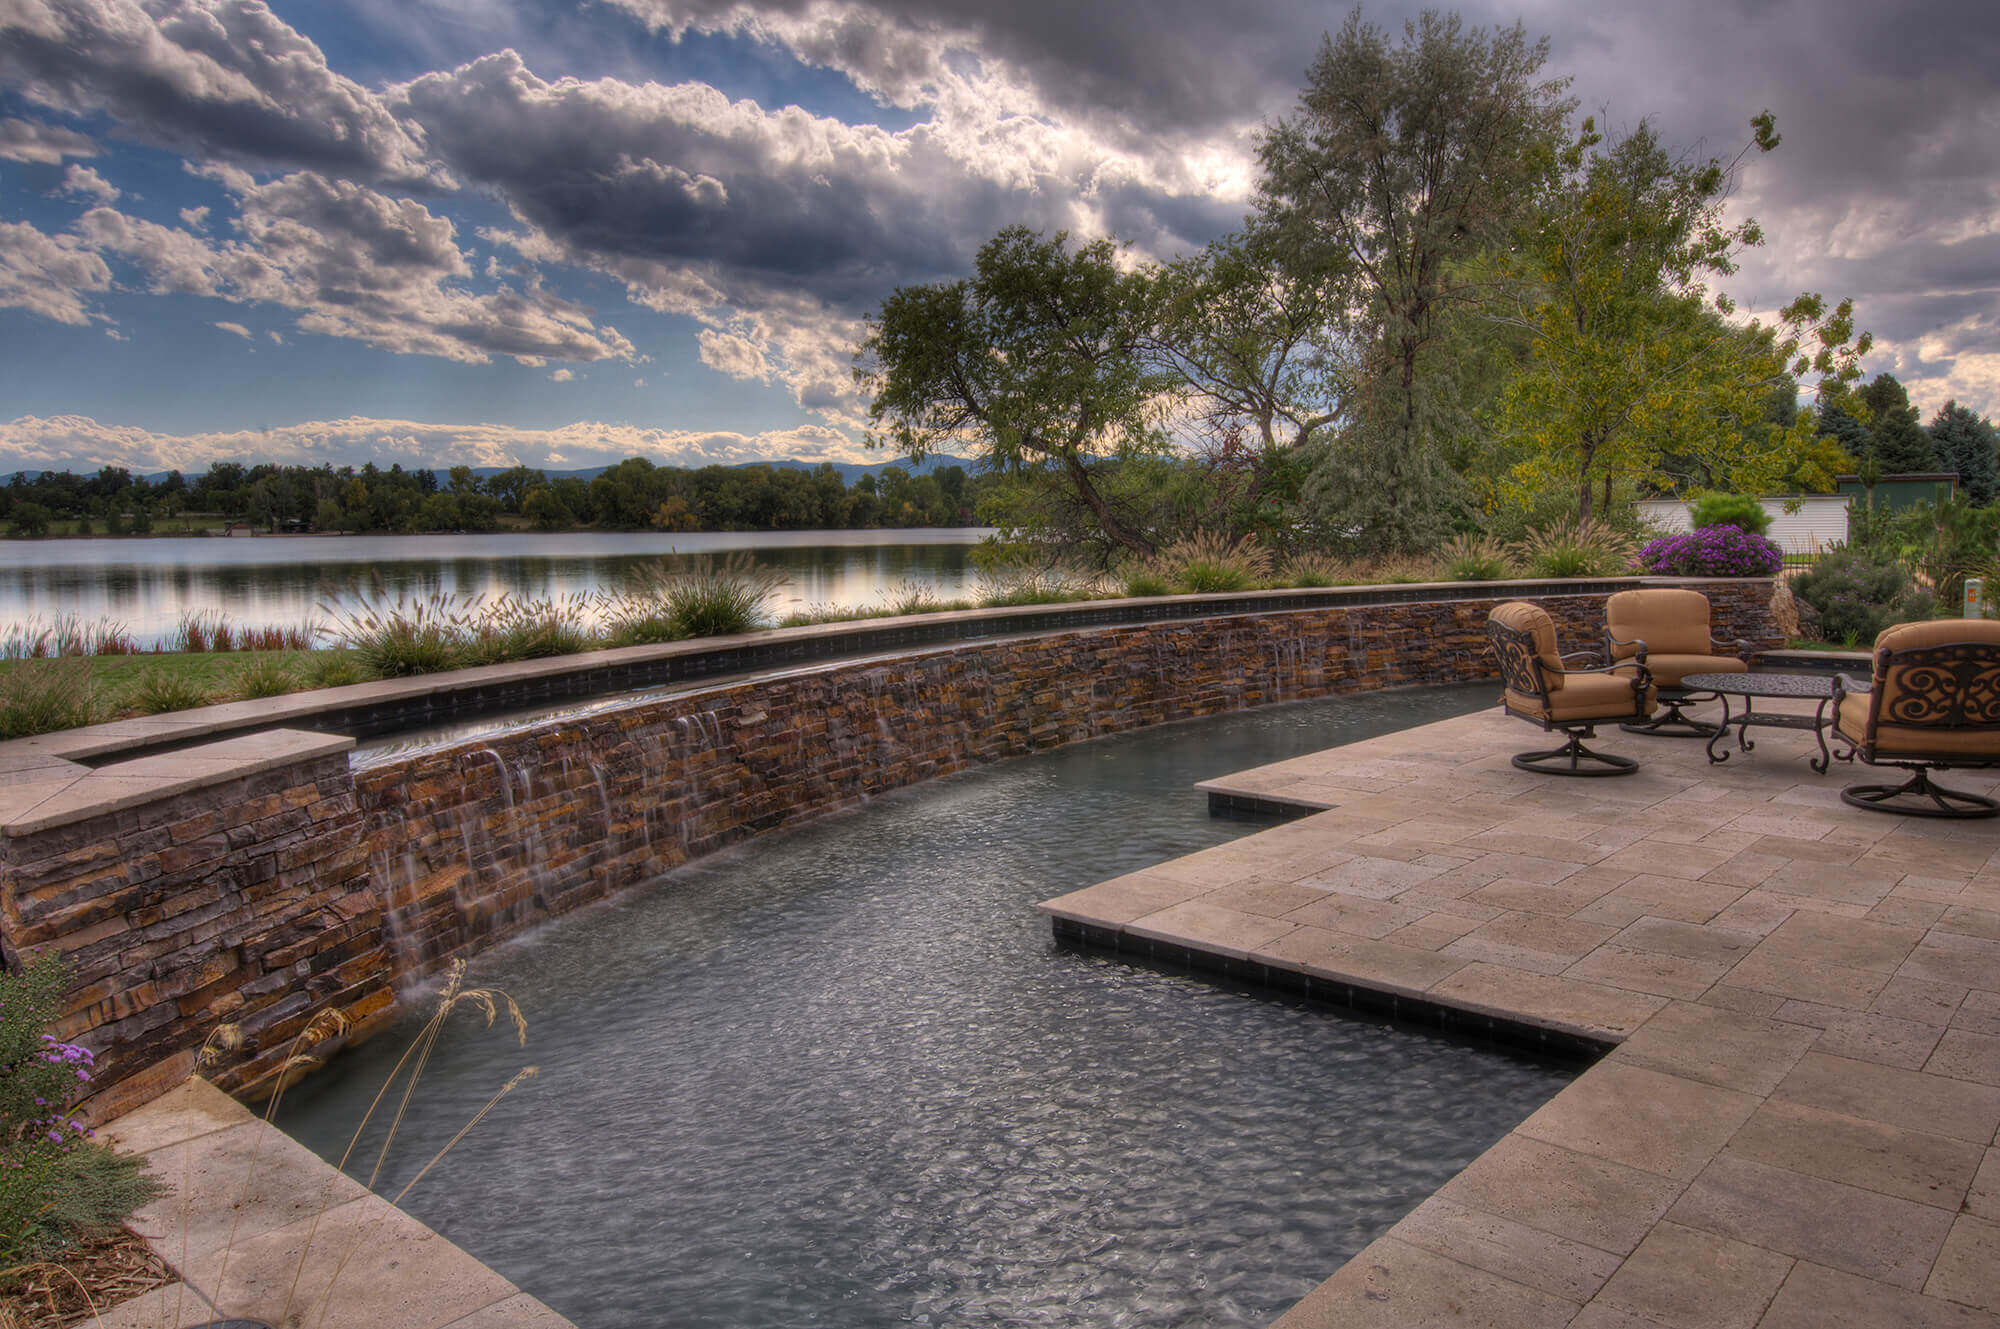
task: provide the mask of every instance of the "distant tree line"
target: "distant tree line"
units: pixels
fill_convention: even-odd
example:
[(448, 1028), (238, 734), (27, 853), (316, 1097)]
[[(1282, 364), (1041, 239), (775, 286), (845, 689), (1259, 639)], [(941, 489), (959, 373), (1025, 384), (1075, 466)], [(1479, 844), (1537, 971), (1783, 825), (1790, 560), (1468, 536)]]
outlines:
[(440, 477), (430, 469), (219, 464), (191, 480), (176, 470), (155, 482), (112, 466), (84, 476), (61, 472), (17, 473), (0, 492), (0, 517), (14, 536), (46, 536), (59, 522), (81, 534), (147, 534), (165, 523), (179, 527), (192, 513), (275, 532), (345, 531), (374, 533), (485, 532), (526, 527), (538, 530), (698, 531), (890, 528), (971, 524), (983, 484), (955, 464), (920, 476), (895, 465), (847, 483), (830, 463), (807, 469), (762, 465), (682, 469), (631, 457), (588, 480), (519, 466), (484, 477), (461, 465)]

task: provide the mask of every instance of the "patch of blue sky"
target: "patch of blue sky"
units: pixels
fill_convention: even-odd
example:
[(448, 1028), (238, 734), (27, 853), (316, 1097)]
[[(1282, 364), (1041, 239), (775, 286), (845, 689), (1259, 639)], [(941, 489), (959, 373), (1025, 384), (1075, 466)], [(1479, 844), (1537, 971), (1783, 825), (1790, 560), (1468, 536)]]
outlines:
[(928, 112), (881, 105), (840, 72), (804, 64), (782, 47), (741, 37), (690, 32), (677, 41), (613, 5), (537, 2), (499, 5), (480, 0), (350, 0), (343, 4), (276, 4), (273, 10), (322, 48), (331, 68), (370, 88), (407, 81), (430, 71), (455, 67), (508, 47), (518, 50), (530, 71), (543, 80), (612, 78), (628, 82), (707, 83), (734, 100), (749, 99), (770, 110), (793, 104), (813, 114), (898, 132), (928, 119)]

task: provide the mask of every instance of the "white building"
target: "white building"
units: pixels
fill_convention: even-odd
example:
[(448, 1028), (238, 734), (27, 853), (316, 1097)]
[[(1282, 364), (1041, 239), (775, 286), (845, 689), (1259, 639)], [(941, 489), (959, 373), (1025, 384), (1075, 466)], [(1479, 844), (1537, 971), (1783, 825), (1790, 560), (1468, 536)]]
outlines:
[[(1814, 494), (1766, 497), (1759, 500), (1772, 520), (1767, 536), (1787, 554), (1813, 554), (1847, 539), (1850, 496), (1841, 494)], [(1691, 529), (1690, 503), (1673, 499), (1641, 500), (1637, 505), (1641, 518), (1663, 531), (1673, 534)], [(1797, 504), (1796, 512), (1786, 509)]]

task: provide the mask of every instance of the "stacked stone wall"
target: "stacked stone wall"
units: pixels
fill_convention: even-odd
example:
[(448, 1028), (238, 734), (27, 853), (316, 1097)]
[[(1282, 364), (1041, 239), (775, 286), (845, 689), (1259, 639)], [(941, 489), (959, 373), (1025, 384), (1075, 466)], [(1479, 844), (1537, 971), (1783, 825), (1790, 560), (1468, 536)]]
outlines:
[[(324, 1010), (361, 1029), (388, 1016), (398, 988), (551, 918), (612, 895), (749, 835), (850, 807), (866, 797), (979, 765), (1097, 736), (1280, 701), (1490, 677), (1485, 621), (1497, 597), (1283, 611), (979, 640), (882, 659), (813, 667), (488, 734), (456, 745), (353, 763), (337, 755), (7, 840), (3, 931), (12, 950), (53, 944), (70, 955), (75, 990), (62, 1028), (106, 1057), (107, 1108), (129, 1106), (184, 1075), (204, 1037), (226, 1020), (248, 1035), (247, 1048), (214, 1074), (228, 1088), (267, 1084), (297, 1030)], [(1717, 635), (1772, 642), (1767, 583), (1708, 584)], [(1602, 595), (1544, 597), (1569, 651), (1601, 640)]]

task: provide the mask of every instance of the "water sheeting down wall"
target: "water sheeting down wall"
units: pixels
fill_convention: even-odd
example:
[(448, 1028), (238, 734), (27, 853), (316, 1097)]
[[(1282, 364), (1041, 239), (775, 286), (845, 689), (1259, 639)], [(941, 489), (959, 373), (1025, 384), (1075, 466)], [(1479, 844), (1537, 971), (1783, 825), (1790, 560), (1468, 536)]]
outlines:
[[(63, 1030), (103, 1056), (104, 1111), (126, 1108), (185, 1076), (202, 1041), (223, 1021), (241, 1029), (247, 1044), (212, 1073), (227, 1088), (255, 1090), (286, 1057), (294, 1034), (326, 1011), (362, 1030), (391, 1011), (397, 989), (522, 931), (743, 838), (956, 770), (1113, 732), (1259, 705), (1389, 687), (1473, 681), (1493, 673), (1484, 626), (1497, 597), (1244, 614), (963, 642), (889, 657), (800, 668), (351, 766), (326, 758), (7, 838), (0, 930), (11, 950), (53, 944), (79, 965)], [(1769, 640), (1768, 581), (1707, 583), (1718, 635)], [(1567, 649), (1591, 646), (1602, 632), (1602, 595), (1547, 597)]]

